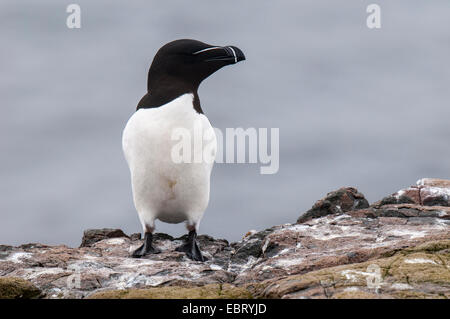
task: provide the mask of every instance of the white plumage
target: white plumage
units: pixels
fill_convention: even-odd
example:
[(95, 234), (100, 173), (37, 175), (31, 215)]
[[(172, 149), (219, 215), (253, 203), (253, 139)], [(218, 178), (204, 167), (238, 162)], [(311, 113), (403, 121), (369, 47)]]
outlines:
[[(189, 163), (177, 163), (172, 160), (172, 149), (179, 141), (171, 139), (174, 130), (182, 128), (190, 132), (192, 137), (192, 146), (194, 142), (195, 128), (200, 126), (202, 132), (208, 132), (212, 138), (208, 143), (208, 147), (214, 160), (217, 147), (216, 137), (209, 121), (206, 116), (197, 112), (193, 106), (194, 94), (184, 94), (167, 104), (154, 108), (140, 109), (131, 116), (123, 132), (122, 144), (124, 153), (130, 169), (134, 203), (144, 230), (144, 232), (153, 232), (155, 219), (170, 223), (179, 223), (186, 220), (188, 229), (197, 229), (209, 201), (210, 185), (210, 178), (213, 162), (205, 160), (201, 155), (201, 162)], [(203, 154), (193, 154), (197, 152), (202, 152), (204, 148), (192, 148), (192, 158)]]

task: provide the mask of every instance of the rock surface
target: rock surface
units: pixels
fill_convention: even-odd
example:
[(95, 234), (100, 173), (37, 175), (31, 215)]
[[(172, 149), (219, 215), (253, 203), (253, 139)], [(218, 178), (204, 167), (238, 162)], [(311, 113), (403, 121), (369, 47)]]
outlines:
[(284, 298), (288, 299), (303, 298), (333, 298), (337, 299), (360, 298), (388, 299), (393, 298), (433, 298), (446, 299), (450, 298), (450, 271), (449, 267), (450, 259), (450, 240), (428, 242), (416, 247), (399, 250), (389, 257), (379, 258), (362, 263), (358, 263), (326, 268), (316, 271), (312, 271), (302, 275), (295, 275), (280, 279), (273, 279), (247, 286), (254, 296), (260, 298)]
[(327, 215), (336, 213), (336, 214), (369, 207), (369, 202), (365, 199), (364, 195), (358, 192), (357, 189), (350, 187), (344, 187), (335, 191), (328, 193), (326, 197), (316, 202), (312, 208), (298, 218), (297, 222), (302, 223), (315, 218), (321, 217)]
[[(450, 210), (448, 199), (450, 180), (422, 179), (417, 184), (387, 197), (370, 206), (364, 196), (355, 189), (347, 187), (330, 193), (299, 218), (297, 223), (280, 225), (258, 232), (250, 232), (239, 242), (233, 243), (203, 235), (198, 237), (200, 247), (209, 261), (203, 263), (191, 261), (182, 253), (173, 251), (186, 237), (174, 238), (165, 234), (155, 234), (155, 244), (164, 252), (141, 259), (129, 258), (130, 252), (142, 243), (137, 234), (128, 236), (120, 230), (103, 229), (85, 231), (80, 248), (28, 244), (16, 247), (0, 245), (0, 279), (13, 281), (19, 278), (24, 279), (42, 291), (41, 298), (183, 298), (251, 298), (359, 298), (448, 298), (450, 289)], [(0, 291), (5, 287), (0, 280)]]
[(428, 206), (443, 206), (450, 207), (450, 180), (436, 179), (424, 178), (417, 181), (416, 185), (410, 187), (399, 191), (391, 195), (384, 198), (379, 202), (375, 203), (374, 206), (379, 206), (387, 204), (412, 204)]
[(122, 230), (118, 229), (102, 228), (104, 229), (89, 229), (85, 231), (84, 230), (82, 241), (80, 247), (89, 247), (93, 244), (104, 239), (113, 238), (128, 237)]
[(0, 277), (0, 299), (26, 299), (37, 298), (41, 295), (41, 291), (31, 283), (28, 281), (20, 278), (12, 277)]
[(227, 284), (210, 284), (200, 287), (164, 287), (141, 289), (106, 290), (95, 293), (88, 298), (93, 299), (170, 299), (249, 299), (253, 298), (252, 294), (245, 288), (241, 287), (237, 287)]

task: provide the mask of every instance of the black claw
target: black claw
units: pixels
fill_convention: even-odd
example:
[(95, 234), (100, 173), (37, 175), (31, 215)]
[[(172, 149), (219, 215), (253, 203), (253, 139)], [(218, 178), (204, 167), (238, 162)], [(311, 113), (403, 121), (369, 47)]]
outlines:
[(208, 260), (207, 258), (203, 256), (198, 246), (196, 239), (197, 236), (196, 231), (190, 231), (188, 235), (188, 239), (186, 243), (176, 248), (175, 250), (179, 252), (185, 252), (188, 258), (189, 258), (195, 261), (199, 261), (203, 262)]
[(161, 252), (162, 251), (157, 248), (155, 248), (152, 244), (152, 233), (145, 233), (144, 242), (144, 244), (142, 245), (133, 252), (131, 256), (134, 258), (140, 258), (147, 255), (152, 254), (157, 254)]

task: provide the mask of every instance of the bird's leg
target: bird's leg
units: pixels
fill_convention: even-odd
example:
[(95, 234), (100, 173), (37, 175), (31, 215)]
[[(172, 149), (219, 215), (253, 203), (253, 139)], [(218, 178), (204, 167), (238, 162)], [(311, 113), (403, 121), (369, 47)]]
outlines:
[(176, 248), (175, 250), (179, 252), (185, 252), (188, 258), (189, 258), (196, 261), (201, 261), (203, 262), (207, 260), (207, 258), (203, 256), (198, 246), (196, 238), (197, 238), (197, 234), (195, 229), (188, 232), (188, 240), (182, 245)]
[(151, 232), (145, 232), (144, 241), (144, 243), (132, 253), (132, 257), (136, 258), (140, 258), (146, 255), (153, 254), (157, 254), (161, 252), (158, 248), (155, 248), (152, 244), (153, 237)]

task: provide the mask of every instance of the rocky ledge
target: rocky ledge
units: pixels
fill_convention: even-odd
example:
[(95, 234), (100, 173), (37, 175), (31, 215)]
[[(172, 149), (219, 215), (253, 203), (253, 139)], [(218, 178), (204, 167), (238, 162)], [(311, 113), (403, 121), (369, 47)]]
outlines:
[(204, 235), (199, 236), (199, 244), (208, 261), (204, 263), (191, 261), (185, 255), (174, 250), (184, 239), (162, 234), (155, 234), (155, 243), (164, 252), (141, 259), (129, 258), (130, 252), (142, 243), (139, 234), (128, 235), (117, 229), (86, 230), (79, 248), (38, 244), (27, 244), (16, 247), (0, 245), (0, 298), (450, 298), (450, 180), (420, 179), (416, 185), (399, 191), (371, 205), (355, 188), (346, 187), (330, 193), (298, 218), (297, 223), (280, 225), (261, 231), (249, 231), (241, 241), (234, 243)]

